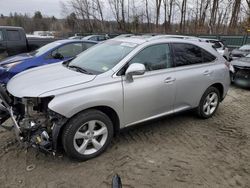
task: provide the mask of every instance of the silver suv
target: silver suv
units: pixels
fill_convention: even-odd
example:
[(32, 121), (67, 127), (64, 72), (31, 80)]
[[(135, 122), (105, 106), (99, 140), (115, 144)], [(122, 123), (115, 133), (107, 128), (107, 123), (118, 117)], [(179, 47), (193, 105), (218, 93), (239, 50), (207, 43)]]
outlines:
[(128, 37), (112, 39), (97, 45), (82, 53), (75, 60), (32, 69), (19, 74), (12, 79), (7, 86), (8, 94), (1, 92), (3, 103), (1, 108), (6, 110), (14, 122), (14, 130), (20, 140), (47, 152), (54, 152), (58, 150), (58, 146), (62, 145), (67, 155), (72, 158), (79, 160), (85, 160), (95, 157), (103, 152), (108, 147), (115, 132), (123, 128), (164, 116), (186, 110), (195, 109), (201, 118), (208, 118), (214, 115), (220, 103), (226, 95), (230, 83), (228, 62), (210, 46), (204, 43), (189, 40), (151, 37)]

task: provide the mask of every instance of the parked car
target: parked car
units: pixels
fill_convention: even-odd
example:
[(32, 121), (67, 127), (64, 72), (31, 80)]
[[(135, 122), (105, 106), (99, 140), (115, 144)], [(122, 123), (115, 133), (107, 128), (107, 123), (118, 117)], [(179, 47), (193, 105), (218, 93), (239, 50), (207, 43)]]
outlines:
[(250, 44), (245, 44), (247, 45), (244, 45), (239, 48), (234, 49), (232, 50), (230, 55), (231, 59), (235, 59), (247, 56), (249, 53), (250, 55)]
[(242, 87), (249, 88), (250, 88), (250, 54), (245, 57), (238, 58), (230, 62), (233, 66), (235, 71), (232, 77), (232, 82)]
[(55, 63), (62, 61), (66, 61), (73, 58), (77, 55), (83, 51), (96, 44), (97, 42), (93, 41), (75, 40), (60, 40), (53, 42), (46, 45), (34, 51), (29, 53), (25, 53), (14, 56), (7, 58), (0, 62), (0, 84), (5, 84), (15, 75), (25, 70), (44, 65)]
[(26, 38), (26, 35), (24, 29), (20, 27), (0, 26), (0, 60), (6, 57), (16, 55), (22, 53), (29, 52), (41, 47), (42, 46), (52, 42), (56, 40), (55, 39), (41, 38), (33, 38), (35, 37), (30, 38)]
[(79, 40), (83, 38), (83, 36), (73, 36), (68, 38), (69, 39), (75, 39)]
[(107, 35), (91, 35), (84, 37), (81, 39), (85, 40), (100, 41), (104, 41), (108, 39), (109, 39), (111, 38)]
[(72, 158), (79, 160), (86, 160), (100, 155), (109, 145), (115, 132), (123, 128), (157, 118), (186, 110), (195, 109), (200, 117), (206, 119), (214, 115), (220, 103), (226, 96), (230, 83), (228, 62), (210, 46), (200, 42), (173, 38), (165, 39), (145, 39), (141, 37), (135, 38), (123, 38), (111, 39), (97, 45), (84, 52), (70, 62), (58, 63), (37, 68), (20, 73), (10, 80), (7, 86), (8, 95), (0, 90), (3, 101), (2, 109), (6, 109), (14, 122), (17, 137), (31, 145), (45, 151), (55, 152), (59, 143), (61, 143), (67, 155)]
[(215, 39), (204, 38), (200, 38), (202, 42), (203, 41), (206, 42), (212, 45), (212, 47), (218, 51), (218, 53), (222, 55), (225, 59), (230, 60), (230, 54), (228, 49), (225, 45), (223, 41)]

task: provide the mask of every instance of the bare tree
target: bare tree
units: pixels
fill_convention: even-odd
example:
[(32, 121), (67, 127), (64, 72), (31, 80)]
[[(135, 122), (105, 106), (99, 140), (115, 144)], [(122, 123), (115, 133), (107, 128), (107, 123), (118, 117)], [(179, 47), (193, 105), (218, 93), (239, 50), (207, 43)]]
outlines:
[(160, 12), (162, 0), (155, 0), (156, 10), (156, 29), (158, 29), (160, 14)]
[(231, 19), (229, 24), (229, 28), (231, 29), (235, 27), (236, 27), (238, 21), (239, 11), (240, 13), (241, 0), (235, 0), (233, 4), (233, 8), (231, 16)]
[(150, 21), (149, 8), (148, 0), (145, 0), (146, 12), (147, 24), (149, 32), (150, 30)]
[(186, 21), (186, 17), (187, 7), (187, 0), (182, 0), (181, 10), (181, 14), (180, 27), (180, 32), (184, 33)]

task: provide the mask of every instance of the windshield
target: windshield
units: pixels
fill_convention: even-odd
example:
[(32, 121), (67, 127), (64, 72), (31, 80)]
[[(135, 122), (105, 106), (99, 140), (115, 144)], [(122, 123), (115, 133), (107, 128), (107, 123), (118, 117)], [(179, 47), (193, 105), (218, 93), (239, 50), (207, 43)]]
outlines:
[(56, 47), (62, 44), (58, 42), (53, 42), (51, 43), (50, 43), (34, 51), (29, 53), (29, 55), (34, 56), (39, 56)]
[(137, 44), (124, 42), (110, 40), (104, 43), (102, 43), (93, 47), (79, 55), (78, 57), (70, 62), (69, 66), (76, 66), (93, 73), (95, 74), (99, 74), (107, 71), (111, 69), (117, 64), (128, 54), (137, 46)]
[(243, 45), (243, 46), (238, 49), (242, 50), (250, 50), (250, 45)]

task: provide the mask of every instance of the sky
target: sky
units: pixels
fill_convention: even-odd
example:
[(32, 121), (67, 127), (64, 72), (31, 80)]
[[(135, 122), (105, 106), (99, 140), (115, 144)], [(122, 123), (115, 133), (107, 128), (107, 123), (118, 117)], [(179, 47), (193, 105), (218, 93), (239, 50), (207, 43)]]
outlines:
[(59, 18), (63, 17), (62, 13), (62, 9), (60, 3), (61, 2), (67, 2), (67, 0), (0, 0), (0, 14), (7, 15), (9, 15), (11, 11), (12, 12), (23, 13), (27, 13), (31, 15), (33, 15), (35, 11), (41, 11), (43, 15), (51, 16), (55, 15), (58, 19)]

